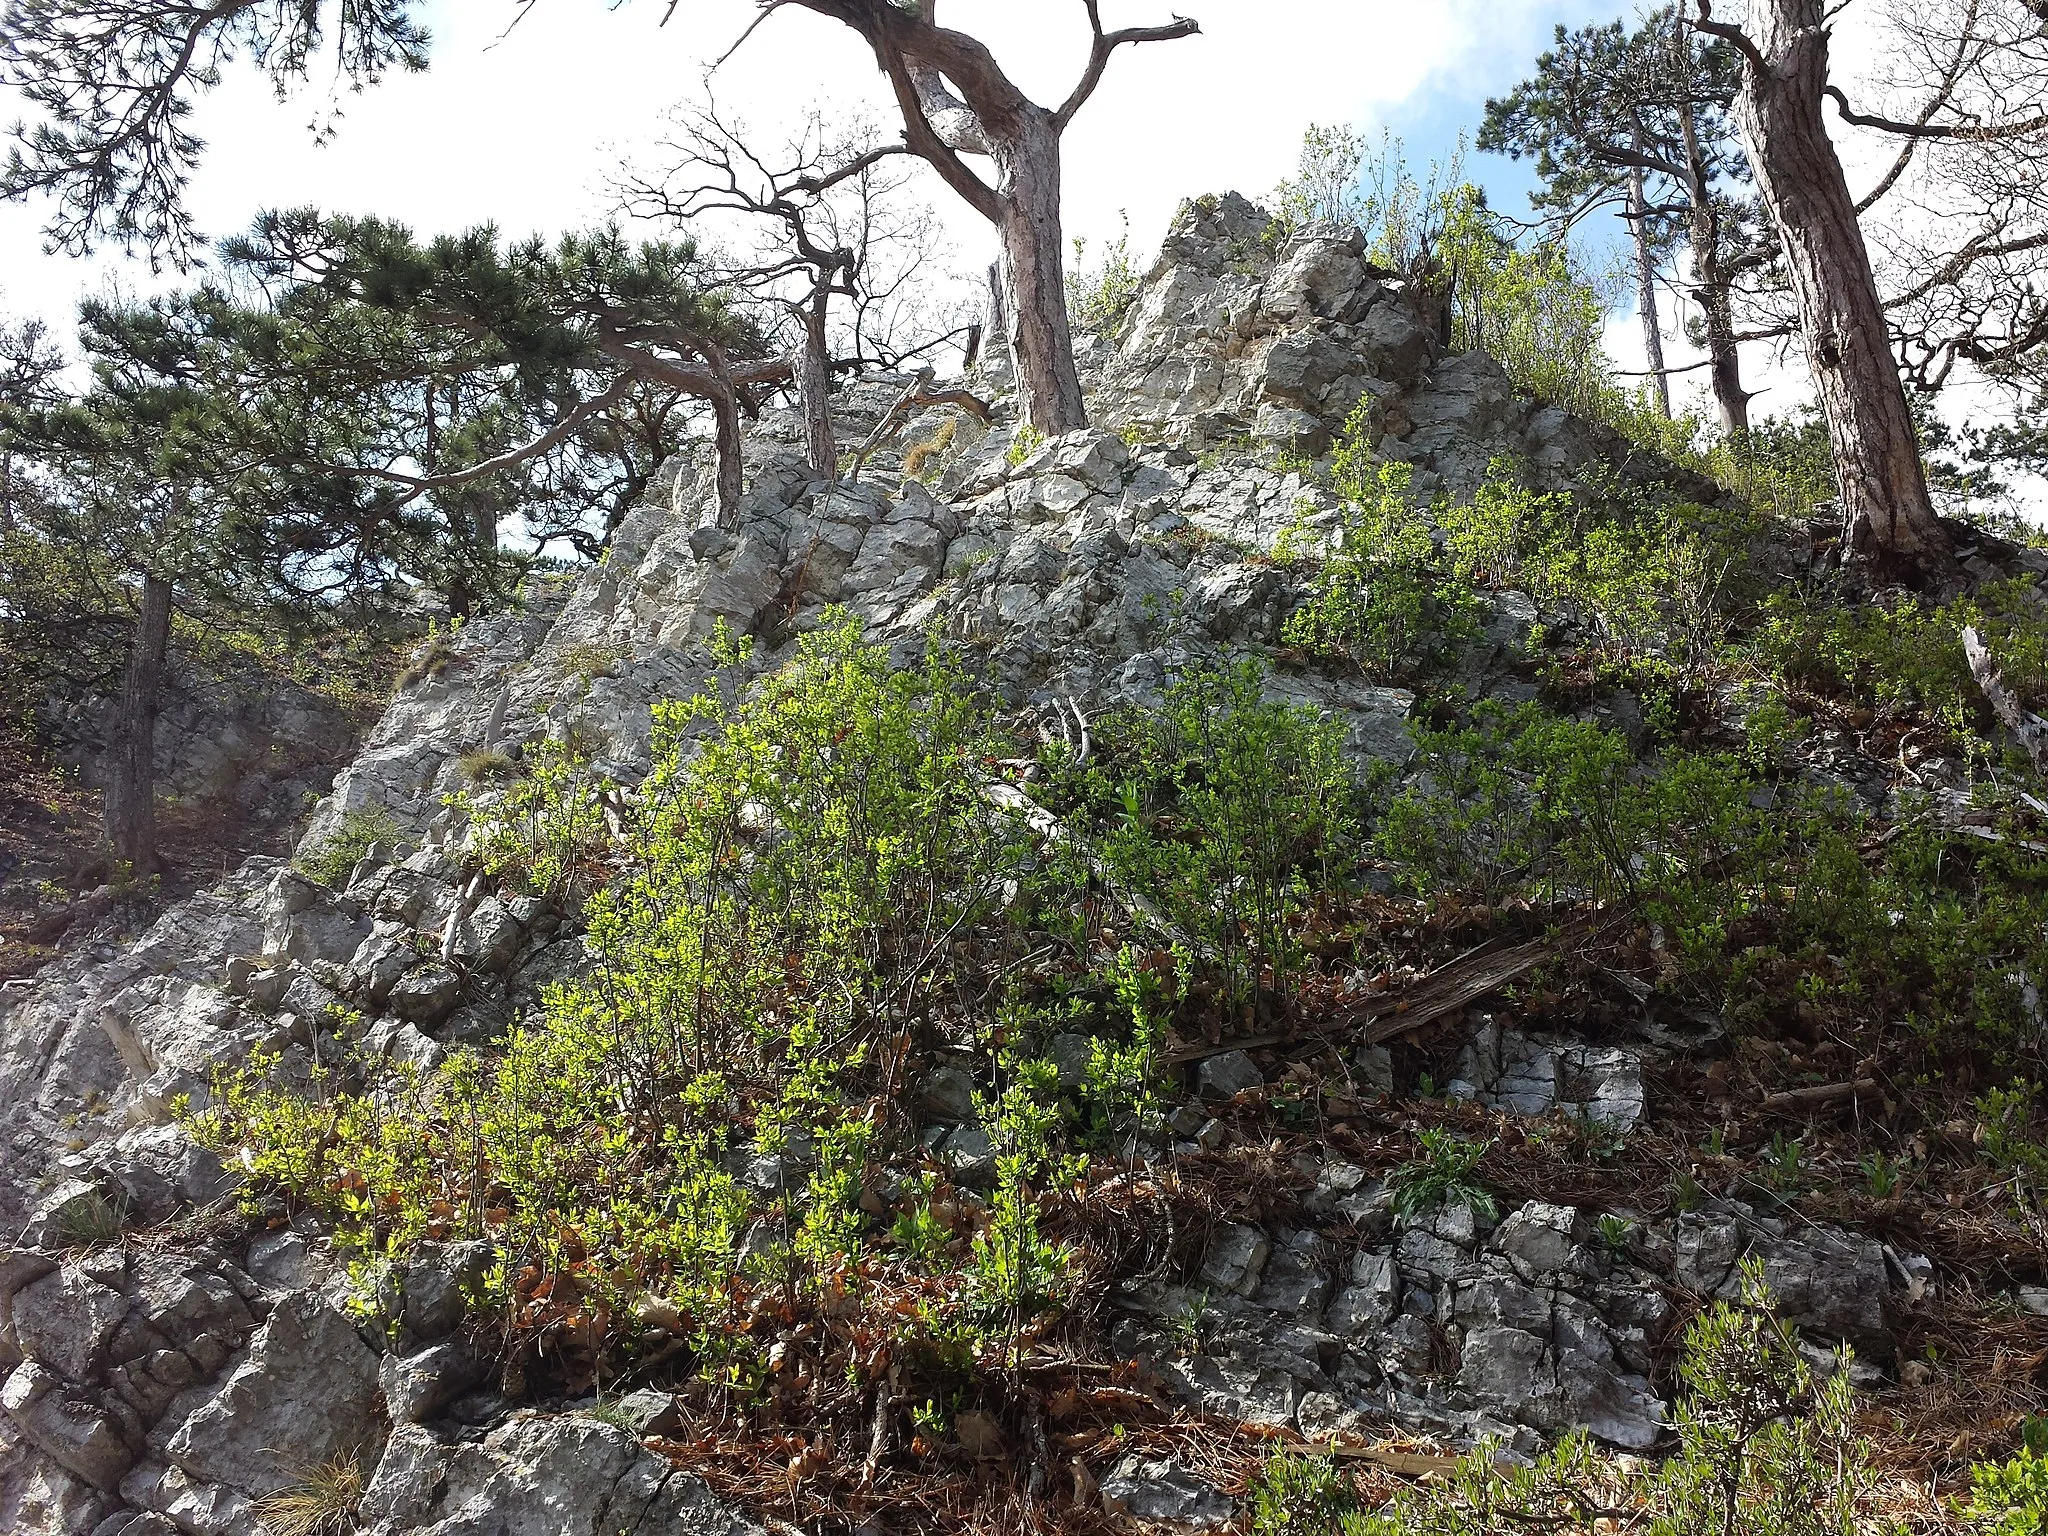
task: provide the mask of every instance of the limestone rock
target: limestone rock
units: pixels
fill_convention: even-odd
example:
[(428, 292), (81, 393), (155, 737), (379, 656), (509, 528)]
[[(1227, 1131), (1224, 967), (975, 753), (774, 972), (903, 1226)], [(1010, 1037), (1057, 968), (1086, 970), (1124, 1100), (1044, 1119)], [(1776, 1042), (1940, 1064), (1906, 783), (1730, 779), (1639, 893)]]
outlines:
[(247, 1359), (231, 1374), (217, 1393), (187, 1419), (167, 1445), (169, 1459), (193, 1478), (227, 1484), (259, 1498), (290, 1485), (296, 1469), (320, 1465), (337, 1455), (354, 1454), (369, 1460), (382, 1446), (377, 1416), (378, 1362), (348, 1319), (316, 1292), (297, 1292), (280, 1302), (253, 1342)]

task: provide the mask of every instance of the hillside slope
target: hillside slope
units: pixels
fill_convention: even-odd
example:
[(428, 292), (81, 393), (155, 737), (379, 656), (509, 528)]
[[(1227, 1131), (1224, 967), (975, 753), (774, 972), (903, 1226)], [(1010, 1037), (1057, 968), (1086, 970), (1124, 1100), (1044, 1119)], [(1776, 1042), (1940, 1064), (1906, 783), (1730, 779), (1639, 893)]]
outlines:
[[(1384, 1483), (1482, 1439), (1523, 1458), (1582, 1428), (1608, 1452), (1670, 1449), (1687, 1322), (1758, 1270), (1813, 1372), (1845, 1372), (1877, 1447), (1872, 1502), (1940, 1523), (1929, 1480), (2016, 1444), (2048, 1349), (2032, 1081), (2041, 1025), (2044, 807), (1986, 717), (1955, 637), (1971, 621), (2038, 703), (2043, 556), (1982, 536), (1967, 555), (1979, 592), (1940, 611), (1847, 587), (1813, 529), (1765, 524), (1710, 483), (1516, 391), (1486, 356), (1450, 354), (1353, 241), (1287, 237), (1240, 197), (1189, 204), (1117, 332), (1085, 352), (1097, 429), (1046, 443), (944, 408), (916, 416), (854, 483), (807, 479), (790, 417), (757, 423), (740, 519), (720, 528), (701, 461), (622, 525), (599, 567), (424, 649), (291, 863), (256, 857), (128, 944), (66, 955), (0, 1005), (0, 1221), (22, 1238), (0, 1261), (0, 1525), (25, 1531), (247, 1533), (313, 1510), (380, 1532), (1215, 1527), (1234, 1519), (1269, 1440), (1346, 1441)], [(842, 392), (842, 436), (859, 442), (911, 381), (870, 377)]]

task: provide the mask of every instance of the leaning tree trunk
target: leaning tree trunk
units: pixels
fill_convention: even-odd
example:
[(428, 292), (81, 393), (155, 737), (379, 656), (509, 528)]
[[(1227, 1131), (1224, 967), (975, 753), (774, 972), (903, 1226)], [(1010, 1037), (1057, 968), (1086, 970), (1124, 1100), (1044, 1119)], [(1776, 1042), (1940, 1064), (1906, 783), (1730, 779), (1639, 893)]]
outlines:
[(1749, 60), (1736, 111), (1757, 183), (1779, 236), (1798, 303), (1811, 371), (1830, 434), (1848, 537), (1878, 555), (1911, 562), (1944, 556), (1949, 545), (1932, 506), (1905, 393), (1892, 355), (1883, 310), (1852, 196), (1825, 126), (1822, 105), (1828, 70), (1828, 39), (1821, 0), (1768, 0), (1755, 8), (1752, 30), (1758, 57)]
[(1643, 178), (1640, 168), (1630, 167), (1628, 188), (1628, 216), (1635, 254), (1639, 312), (1644, 333), (1647, 360), (1662, 416), (1669, 421), (1672, 415), (1669, 382), (1663, 350), (1655, 286), (1655, 263), (1650, 249)]
[(1014, 133), (992, 145), (1000, 180), (998, 226), (1010, 288), (1011, 346), (1020, 391), (1031, 426), (1051, 437), (1084, 427), (1087, 421), (1066, 308), (1061, 206), (1060, 136), (1052, 113), (1033, 105), (1020, 112)]
[(795, 364), (799, 399), (805, 426), (807, 460), (813, 470), (827, 480), (838, 477), (838, 453), (830, 403), (830, 377), (826, 332), (830, 288), (819, 288), (804, 315), (804, 336)]
[(145, 878), (157, 870), (154, 809), (154, 734), (169, 636), (172, 590), (170, 583), (153, 574), (144, 575), (139, 613), (111, 733), (103, 811), (104, 833), (113, 859), (135, 878)]

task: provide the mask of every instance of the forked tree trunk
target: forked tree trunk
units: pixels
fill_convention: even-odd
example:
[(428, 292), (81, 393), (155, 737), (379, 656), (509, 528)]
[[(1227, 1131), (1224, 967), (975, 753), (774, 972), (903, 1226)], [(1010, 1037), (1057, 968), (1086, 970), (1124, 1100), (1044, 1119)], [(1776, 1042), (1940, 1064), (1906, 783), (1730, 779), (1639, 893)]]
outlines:
[(1066, 308), (1061, 202), (1060, 137), (1052, 113), (1032, 105), (1019, 114), (1016, 132), (992, 144), (999, 180), (1000, 209), (997, 224), (1009, 286), (1010, 341), (1020, 390), (1032, 426), (1050, 438), (1088, 425)]
[(145, 878), (158, 870), (154, 812), (154, 735), (168, 642), (172, 604), (172, 584), (153, 574), (144, 575), (137, 622), (111, 732), (103, 807), (104, 833), (112, 857), (132, 878)]
[(838, 453), (830, 403), (830, 377), (826, 330), (830, 290), (823, 287), (815, 293), (804, 315), (804, 338), (795, 363), (799, 399), (805, 427), (807, 461), (816, 473), (829, 480), (838, 477)]
[(1631, 166), (1628, 189), (1628, 216), (1635, 254), (1639, 312), (1644, 333), (1647, 361), (1662, 416), (1668, 420), (1672, 415), (1669, 384), (1662, 344), (1655, 285), (1655, 266), (1650, 249), (1642, 170)]
[(1821, 0), (1763, 0), (1747, 30), (1756, 52), (1748, 61), (1736, 111), (1757, 183), (1778, 233), (1799, 307), (1809, 363), (1829, 431), (1840, 488), (1845, 530), (1877, 555), (1911, 562), (1944, 557), (1949, 544), (1933, 510), (1906, 396), (1892, 355), (1884, 314), (1852, 196), (1824, 123), (1822, 104), (1828, 69), (1828, 37)]

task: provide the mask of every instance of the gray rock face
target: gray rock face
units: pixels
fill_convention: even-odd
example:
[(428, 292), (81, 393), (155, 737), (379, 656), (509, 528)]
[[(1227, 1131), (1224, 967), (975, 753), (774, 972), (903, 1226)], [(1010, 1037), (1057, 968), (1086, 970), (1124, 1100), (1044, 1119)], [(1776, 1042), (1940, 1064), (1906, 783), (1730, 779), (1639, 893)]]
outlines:
[(760, 1529), (716, 1500), (698, 1479), (679, 1476), (624, 1431), (581, 1415), (515, 1418), (477, 1442), (447, 1445), (414, 1425), (396, 1427), (359, 1511), (365, 1530), (379, 1536), (609, 1536), (618, 1531), (658, 1533), (662, 1536), (756, 1536)]
[(259, 1498), (289, 1486), (302, 1471), (348, 1453), (372, 1460), (383, 1440), (377, 1415), (378, 1361), (347, 1318), (316, 1292), (296, 1292), (280, 1302), (252, 1344), (249, 1355), (209, 1400), (189, 1416), (165, 1446), (168, 1459), (192, 1478), (226, 1484)]
[(1557, 1111), (1622, 1131), (1641, 1120), (1646, 1105), (1640, 1053), (1623, 1047), (1606, 1047), (1532, 1039), (1488, 1022), (1459, 1059), (1457, 1078), (1446, 1088), (1451, 1097), (1474, 1098), (1493, 1108), (1534, 1118)]
[(1116, 1465), (1100, 1485), (1106, 1508), (1146, 1526), (1195, 1531), (1219, 1529), (1236, 1513), (1232, 1499), (1172, 1459), (1149, 1460), (1130, 1455)]

